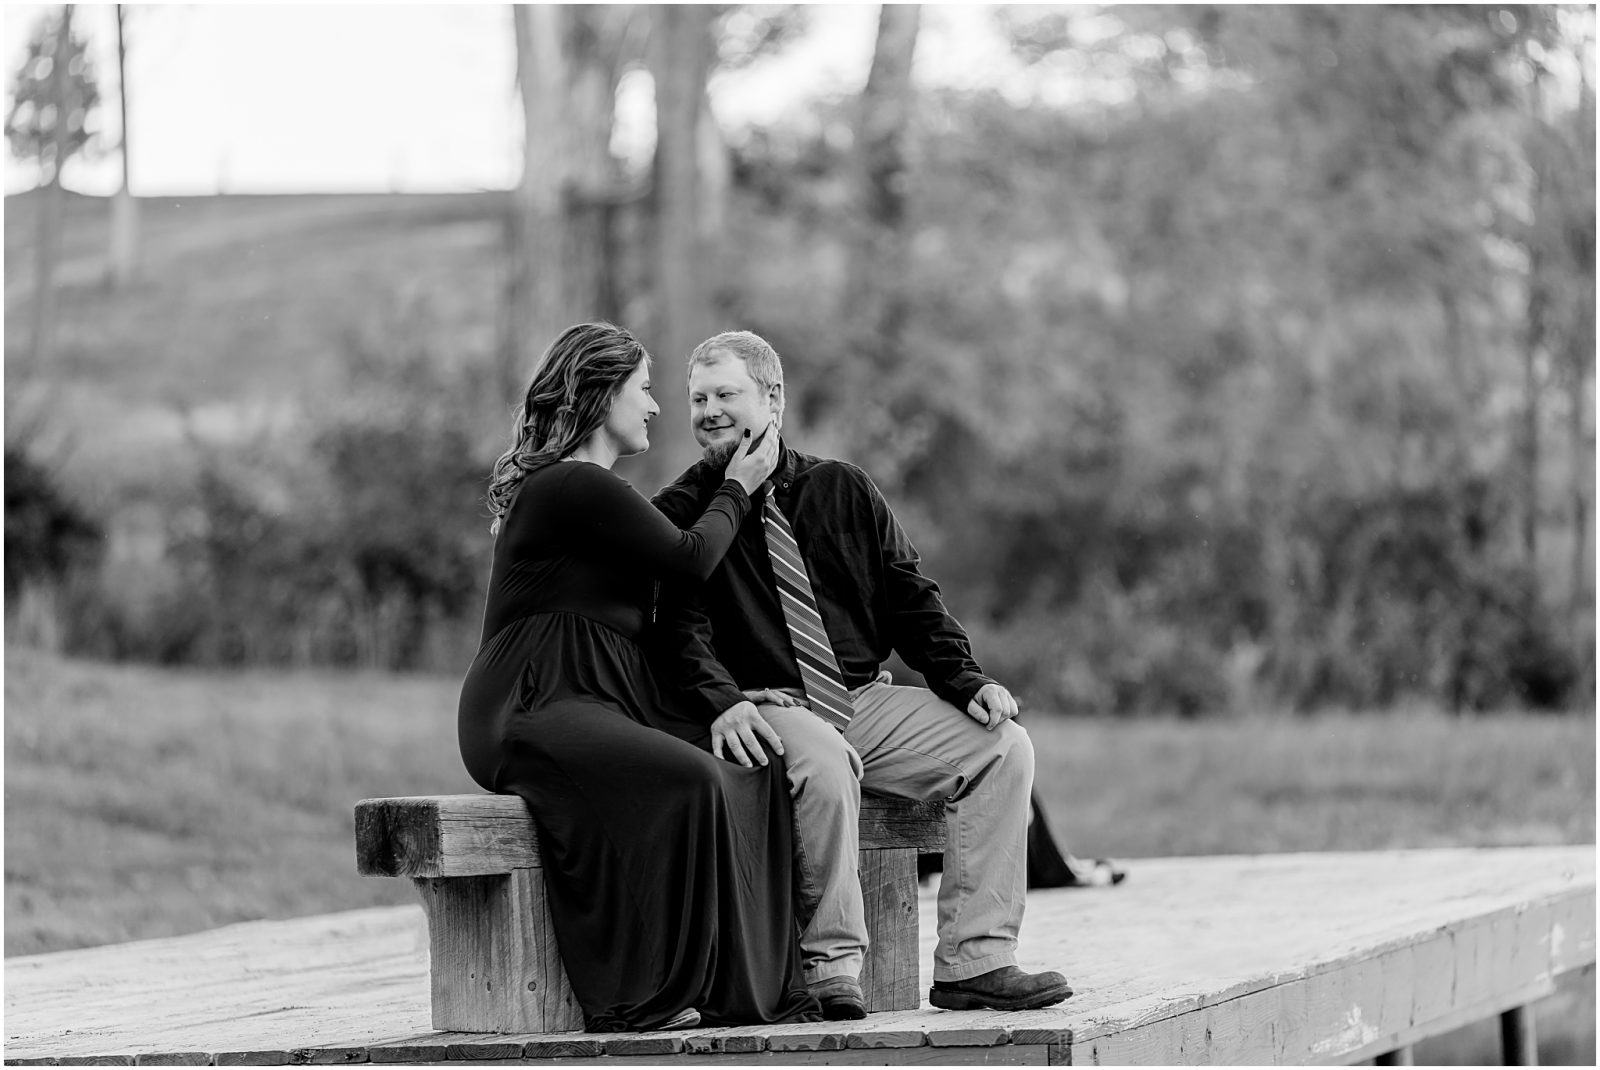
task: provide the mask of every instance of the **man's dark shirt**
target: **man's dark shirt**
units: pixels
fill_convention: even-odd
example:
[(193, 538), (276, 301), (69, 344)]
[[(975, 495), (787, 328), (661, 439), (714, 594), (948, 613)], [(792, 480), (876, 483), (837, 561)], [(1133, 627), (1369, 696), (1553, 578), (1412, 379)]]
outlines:
[[(919, 573), (916, 551), (871, 479), (856, 466), (784, 448), (768, 486), (789, 521), (811, 577), (814, 593), (847, 689), (869, 683), (892, 649), (926, 680), (933, 693), (962, 709), (989, 680), (974, 661), (965, 631), (946, 610), (935, 582)], [(743, 700), (742, 689), (803, 687), (773, 577), (762, 517), (763, 495), (758, 490), (754, 505), (722, 563), (703, 586), (665, 584), (654, 649), (663, 678), (677, 680), (694, 712), (709, 721)], [(653, 503), (681, 528), (691, 527), (724, 480), (724, 469), (701, 461), (656, 495)]]

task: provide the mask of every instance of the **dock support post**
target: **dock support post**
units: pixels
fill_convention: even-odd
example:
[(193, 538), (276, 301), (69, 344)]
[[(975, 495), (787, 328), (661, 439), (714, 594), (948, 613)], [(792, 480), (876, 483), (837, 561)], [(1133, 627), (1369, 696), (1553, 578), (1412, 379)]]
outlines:
[(1509, 1009), (1500, 1015), (1503, 1064), (1509, 1066), (1538, 1066), (1537, 1041), (1534, 1008), (1531, 1004)]
[(1406, 1045), (1389, 1052), (1380, 1054), (1374, 1058), (1374, 1065), (1410, 1066), (1414, 1065), (1414, 1054), (1412, 1045)]

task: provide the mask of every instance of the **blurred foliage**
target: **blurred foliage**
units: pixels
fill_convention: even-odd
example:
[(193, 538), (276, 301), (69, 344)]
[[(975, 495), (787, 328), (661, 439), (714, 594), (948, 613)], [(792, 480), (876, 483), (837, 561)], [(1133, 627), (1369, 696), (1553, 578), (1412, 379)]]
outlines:
[[(1110, 103), (1020, 105), (996, 92), (926, 93), (910, 136), (913, 272), (877, 283), (906, 290), (914, 360), (879, 370), (842, 316), (833, 263), (848, 240), (836, 222), (847, 107), (819, 106), (808, 137), (770, 133), (745, 142), (735, 170), (751, 230), (722, 290), (730, 318), (762, 330), (791, 361), (791, 411), (911, 506), (934, 573), (975, 632), (985, 665), (1043, 706), (1074, 711), (1203, 713), (1275, 704), (1361, 707), (1422, 699), (1467, 708), (1580, 703), (1578, 649), (1558, 616), (1572, 575), (1545, 575), (1518, 554), (1514, 408), (1528, 291), (1549, 288), (1551, 317), (1593, 364), (1593, 86), (1575, 109), (1536, 114), (1538, 60), (1564, 46), (1551, 8), (1143, 7), (998, 10), (1019, 54), (1133, 91)], [(1581, 458), (1546, 450), (1549, 479)], [(1533, 204), (1533, 167), (1559, 174)], [(1551, 392), (1536, 400), (1552, 416), (1570, 401)], [(1559, 381), (1562, 349), (1540, 351)], [(794, 250), (768, 268), (772, 249)]]
[(187, 506), (166, 517), (168, 577), (152, 591), (134, 592), (114, 583), (101, 584), (96, 612), (77, 615), (97, 625), (73, 645), (100, 656), (202, 664), (329, 664), (401, 670), (457, 668), (471, 658), (466, 623), (476, 615), (490, 547), (482, 489), (489, 462), (470, 436), (487, 386), (488, 368), (464, 369), (441, 357), (428, 330), (429, 312), (412, 308), (389, 313), (366, 330), (348, 334), (337, 356), (345, 377), (343, 388), (311, 401), (300, 425), (287, 436), (227, 445), (192, 437), (199, 466)]
[(717, 64), (723, 70), (734, 70), (747, 67), (761, 58), (775, 54), (804, 34), (809, 25), (809, 18), (805, 6), (797, 4), (776, 5), (724, 5), (716, 16), (715, 29)]
[[(906, 309), (896, 346), (884, 346), (850, 292), (854, 100), (816, 100), (802, 113), (731, 139), (731, 186), (705, 261), (719, 322), (760, 331), (786, 358), (792, 443), (862, 463), (889, 496), (988, 668), (1038, 708), (1073, 713), (1210, 715), (1272, 709), (1430, 704), (1461, 710), (1592, 706), (1594, 619), (1592, 557), (1592, 484), (1595, 178), (1592, 7), (1156, 6), (995, 8), (1029, 78), (999, 88), (920, 90), (903, 137), (907, 271), (865, 280)], [(209, 348), (229, 349), (225, 384), (251, 374), (317, 384), (296, 434), (225, 446), (197, 439), (200, 468), (165, 514), (167, 549), (143, 589), (107, 580), (79, 648), (127, 656), (229, 663), (306, 662), (460, 670), (469, 661), (489, 546), (479, 495), (504, 431), (486, 404), (496, 205), (406, 208), (394, 197), (381, 232), (301, 221), (302, 237), (274, 218), (261, 275), (219, 252), (191, 287), (184, 337), (167, 339), (154, 290), (87, 353), (183, 349), (195, 379)], [(720, 64), (756, 62), (805, 31), (801, 8), (737, 7), (718, 12)], [(358, 319), (384, 288), (429, 293), (433, 308), (401, 306), (330, 348), (323, 336), (335, 316)], [(646, 262), (652, 227), (629, 208), (616, 227), (622, 269)], [(250, 300), (273, 306), (227, 347), (206, 333)], [(184, 205), (188, 221), (248, 204)], [(1524, 433), (1530, 409), (1541, 437), (1531, 466)]]
[[(67, 35), (63, 57), (59, 55), (61, 15), (38, 21), (28, 41), (26, 54), (16, 73), (12, 94), (13, 103), (3, 130), (13, 152), (20, 160), (38, 162), (45, 183), (57, 174), (66, 160), (83, 150), (92, 138), (94, 112), (100, 102), (98, 80), (84, 38), (73, 28)], [(64, 109), (57, 104), (53, 81), (61, 74), (57, 64), (66, 63), (63, 87), (67, 104)], [(58, 126), (65, 110), (65, 154), (61, 160), (56, 160)]]
[(84, 506), (70, 497), (57, 471), (29, 452), (25, 444), (7, 438), (4, 457), (5, 511), (4, 583), (7, 599), (15, 598), (26, 586), (48, 586), (63, 583), (74, 570), (90, 566), (98, 559), (105, 533), (101, 524)]

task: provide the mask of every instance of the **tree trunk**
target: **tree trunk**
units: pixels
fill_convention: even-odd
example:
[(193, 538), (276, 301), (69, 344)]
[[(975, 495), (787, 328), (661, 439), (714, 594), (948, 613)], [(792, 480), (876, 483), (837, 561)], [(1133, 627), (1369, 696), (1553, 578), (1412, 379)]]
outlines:
[(920, 5), (884, 4), (882, 8), (871, 67), (859, 101), (855, 142), (856, 225), (846, 297), (847, 320), (857, 325), (858, 339), (867, 349), (879, 374), (898, 367), (903, 356), (903, 334), (908, 312), (903, 281), (909, 264), (909, 237), (906, 230), (905, 132), (910, 121), (913, 99), (911, 75), (920, 22)]
[(1592, 434), (1586, 426), (1586, 413), (1593, 411), (1588, 386), (1587, 365), (1595, 341), (1591, 329), (1587, 341), (1579, 340), (1578, 346), (1588, 347), (1574, 352), (1569, 380), (1569, 492), (1571, 504), (1573, 533), (1568, 613), (1569, 633), (1574, 644), (1575, 663), (1580, 667), (1580, 683), (1574, 698), (1574, 708), (1592, 708), (1595, 684), (1593, 616), (1594, 602), (1594, 577), (1591, 573), (1590, 520), (1592, 509), (1589, 498), (1594, 482)]
[(1521, 463), (1524, 500), (1521, 537), (1524, 560), (1530, 570), (1537, 570), (1540, 458), (1539, 413), (1540, 382), (1538, 360), (1546, 335), (1546, 297), (1540, 276), (1542, 256), (1536, 246), (1531, 252), (1530, 287), (1525, 326), (1523, 359), (1524, 385), (1521, 437)]
[[(1596, 340), (1594, 206), (1592, 192), (1587, 202), (1588, 226), (1576, 229), (1582, 235), (1573, 264), (1579, 269), (1578, 299), (1570, 304), (1572, 321), (1565, 347), (1569, 360), (1568, 388), (1569, 486), (1572, 514), (1571, 582), (1568, 607), (1569, 629), (1580, 677), (1571, 708), (1593, 710), (1595, 698), (1595, 577), (1592, 570), (1594, 550), (1591, 544), (1592, 533), (1595, 444), (1591, 421), (1594, 410), (1593, 379)], [(1573, 170), (1582, 177), (1577, 198), (1593, 189), (1595, 149), (1595, 96), (1585, 68), (1580, 64), (1580, 91), (1576, 126), (1576, 159), (1585, 162)]]
[(653, 422), (651, 451), (630, 466), (641, 481), (641, 489), (652, 489), (674, 478), (697, 454), (688, 423), (685, 360), (695, 345), (716, 331), (709, 305), (706, 265), (707, 246), (702, 233), (702, 196), (697, 135), (711, 57), (710, 8), (696, 5), (663, 5), (651, 9), (655, 20), (650, 62), (655, 81), (658, 132), (654, 163), (656, 224), (654, 286), (655, 332), (647, 344), (656, 357), (654, 396), (662, 411)]
[(111, 281), (114, 287), (123, 287), (131, 281), (136, 270), (138, 224), (137, 205), (131, 196), (130, 183), (128, 106), (128, 84), (124, 27), (126, 15), (125, 4), (116, 5), (118, 89), (121, 129), (120, 155), (122, 166), (121, 184), (111, 203), (110, 252)]
[[(1537, 568), (1540, 456), (1539, 419), (1540, 382), (1538, 357), (1550, 338), (1550, 295), (1546, 278), (1546, 252), (1535, 231), (1527, 242), (1529, 256), (1527, 301), (1523, 337), (1524, 392), (1521, 434), (1521, 474), (1524, 496), (1521, 538), (1524, 560), (1533, 578), (1531, 585), (1533, 597), (1537, 598), (1539, 588)], [(1537, 129), (1528, 147), (1532, 175), (1530, 206), (1535, 217), (1546, 208), (1548, 180), (1544, 177), (1551, 155)], [(1536, 74), (1531, 87), (1533, 115), (1543, 115), (1541, 86)]]
[(616, 299), (608, 268), (608, 201), (614, 187), (610, 151), (614, 88), (611, 67), (605, 60), (606, 13), (600, 5), (514, 5), (518, 84), (524, 110), (524, 174), (512, 200), (509, 236), (511, 263), (502, 349), (501, 386), (507, 399), (518, 400), (542, 352), (560, 331), (573, 323), (615, 316)]
[(65, 5), (58, 29), (51, 80), (51, 97), (55, 105), (54, 154), (48, 178), (42, 192), (36, 253), (36, 281), (31, 328), (31, 364), (37, 370), (52, 357), (55, 339), (57, 297), (54, 277), (59, 255), (64, 195), (61, 178), (70, 140), (68, 113), (68, 69), (64, 58), (69, 52), (74, 5)]
[(610, 204), (615, 194), (616, 176), (610, 149), (614, 111), (615, 72), (606, 57), (612, 7), (604, 5), (573, 5), (565, 7), (566, 119), (570, 127), (571, 169), (563, 192), (564, 244), (559, 272), (564, 281), (564, 310), (570, 322), (615, 319), (617, 303), (614, 284), (609, 272), (607, 232)]
[(700, 104), (697, 132), (697, 148), (699, 155), (699, 182), (701, 193), (701, 213), (700, 224), (702, 236), (714, 245), (726, 230), (726, 205), (732, 182), (732, 164), (728, 147), (713, 113), (708, 96)]

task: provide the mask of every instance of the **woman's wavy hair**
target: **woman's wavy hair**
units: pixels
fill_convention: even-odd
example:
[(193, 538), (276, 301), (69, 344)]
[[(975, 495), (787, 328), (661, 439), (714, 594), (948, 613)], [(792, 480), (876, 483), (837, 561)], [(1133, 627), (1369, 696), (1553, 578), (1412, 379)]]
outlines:
[(515, 419), (511, 446), (493, 466), (486, 500), (493, 518), (491, 533), (497, 533), (520, 483), (528, 473), (568, 456), (601, 427), (620, 388), (642, 363), (649, 362), (649, 354), (629, 331), (607, 322), (578, 324), (563, 331), (542, 355)]

